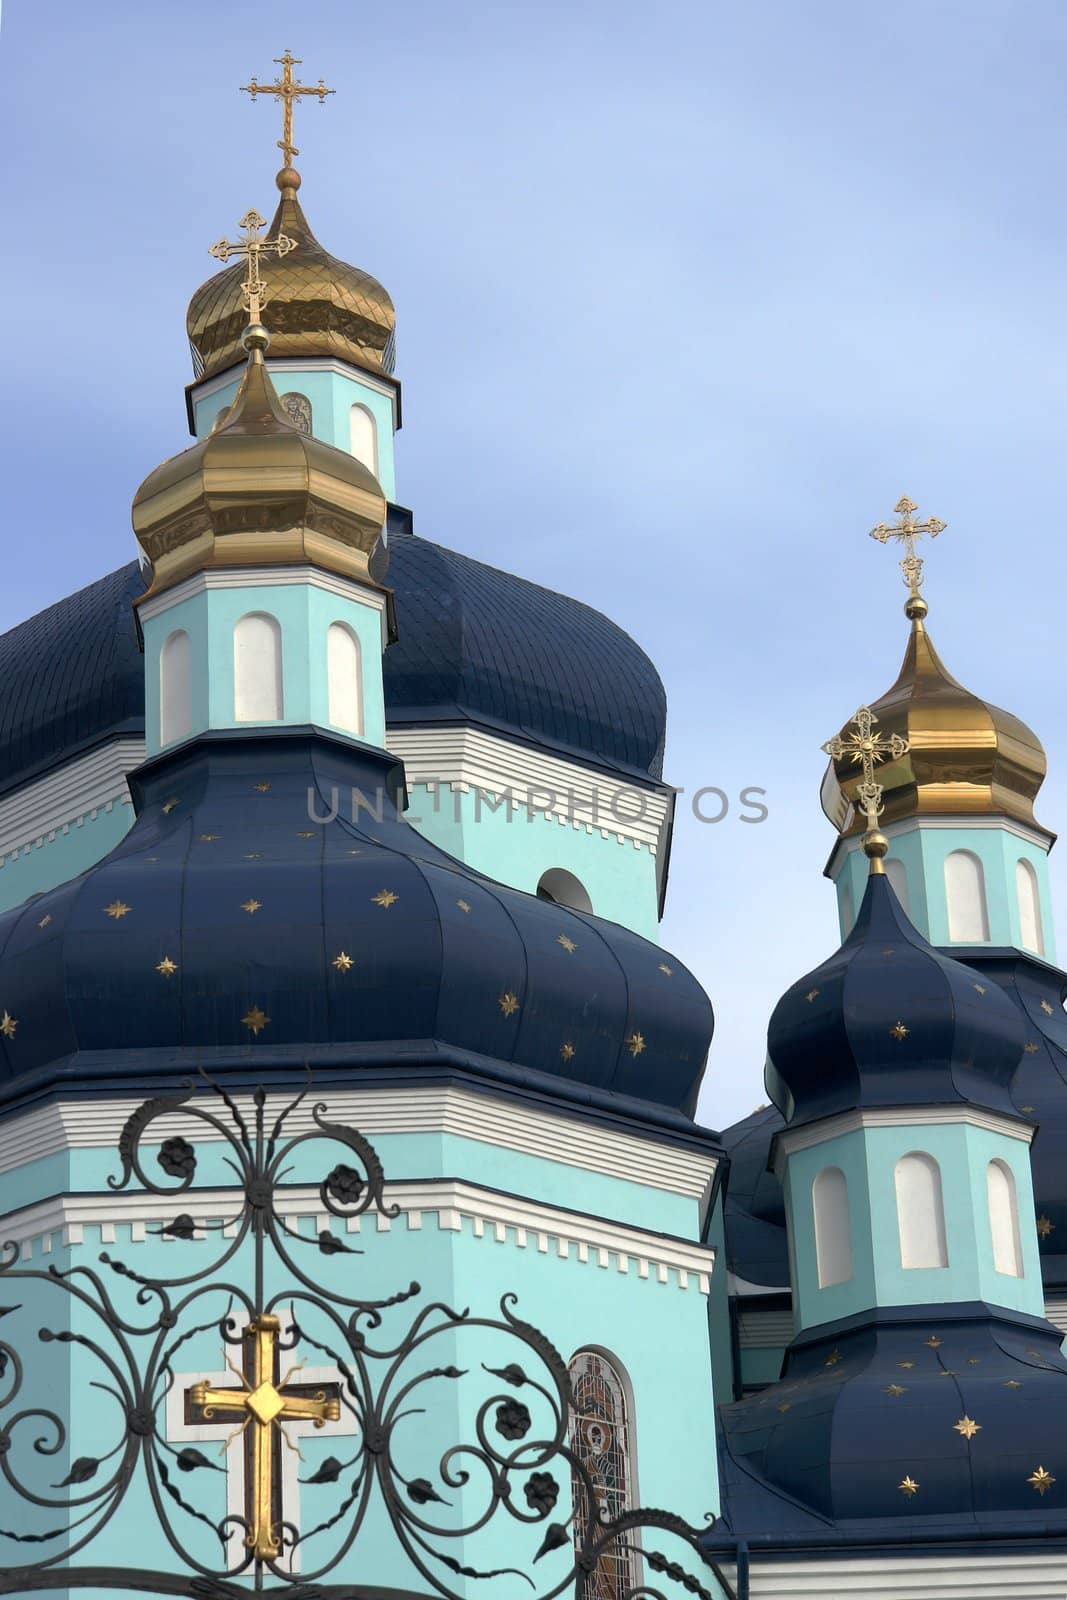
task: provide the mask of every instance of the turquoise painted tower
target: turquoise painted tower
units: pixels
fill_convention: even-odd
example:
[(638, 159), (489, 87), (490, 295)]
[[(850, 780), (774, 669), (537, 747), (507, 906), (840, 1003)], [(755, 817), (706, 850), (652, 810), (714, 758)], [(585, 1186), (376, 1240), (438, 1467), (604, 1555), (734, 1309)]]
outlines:
[[(927, 603), (915, 592), (905, 607), (912, 628), (900, 673), (891, 688), (870, 706), (877, 732), (887, 747), (896, 739), (899, 753), (889, 755), (878, 771), (886, 805), (880, 822), (891, 846), (885, 869), (905, 912), (932, 944), (942, 947), (1014, 948), (1056, 963), (1047, 858), (1056, 836), (1034, 818), (1033, 804), (1046, 772), (1045, 754), (1038, 738), (1019, 718), (984, 701), (960, 685), (946, 670), (926, 630)], [(862, 818), (855, 802), (862, 774), (851, 753), (852, 735), (845, 727), (823, 785), (823, 807), (841, 832), (826, 869), (836, 886), (842, 935), (849, 931), (865, 891), (866, 865), (861, 848)]]

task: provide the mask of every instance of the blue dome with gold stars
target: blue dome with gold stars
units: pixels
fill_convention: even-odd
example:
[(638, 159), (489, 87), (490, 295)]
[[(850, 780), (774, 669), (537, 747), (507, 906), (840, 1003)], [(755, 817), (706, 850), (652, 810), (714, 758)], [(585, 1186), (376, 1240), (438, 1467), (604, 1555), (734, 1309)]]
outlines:
[(514, 1082), (596, 1106), (638, 1102), (679, 1123), (693, 1108), (712, 1031), (711, 1006), (699, 984), (680, 964), (625, 928), (491, 882), (429, 843), (399, 813), (394, 800), (400, 768), (383, 752), (306, 729), (213, 733), (145, 765), (131, 779), (138, 820), (123, 842), (92, 870), (0, 917), (0, 1058), (5, 1102), (22, 1102), (61, 1083), (67, 1093), (146, 1082), (208, 1063), (213, 1073), (255, 1076), (314, 1066), (317, 1080), (402, 1070), (413, 1077), (436, 1070)]
[(884, 874), (873, 873), (852, 931), (832, 957), (789, 989), (776, 1006), (769, 1025), (767, 1090), (791, 1127), (857, 1107), (971, 1103), (1016, 1116), (1010, 1085), (1024, 1048), (1025, 1033), (1019, 1012), (995, 982), (983, 983), (973, 969), (934, 949), (910, 923)]

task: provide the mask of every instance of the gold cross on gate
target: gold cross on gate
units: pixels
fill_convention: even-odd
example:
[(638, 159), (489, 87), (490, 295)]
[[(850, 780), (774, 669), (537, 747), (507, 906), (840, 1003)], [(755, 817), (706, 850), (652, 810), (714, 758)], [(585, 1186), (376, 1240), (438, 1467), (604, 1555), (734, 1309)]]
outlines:
[(293, 106), (297, 99), (310, 96), (317, 96), (321, 105), (325, 97), (336, 92), (320, 79), (317, 86), (303, 86), (299, 79), (293, 79), (292, 66), (302, 63), (300, 58), (293, 57), (287, 47), (281, 58), (274, 58), (275, 63), (283, 68), (282, 75), (272, 83), (260, 85), (254, 76), (249, 85), (241, 86), (241, 92), (249, 93), (254, 101), (259, 94), (270, 94), (283, 105), (283, 136), (277, 145), (283, 152), (285, 169), (292, 166), (292, 158), (300, 153), (292, 142), (293, 126)]
[(213, 1388), (205, 1381), (194, 1383), (188, 1394), (201, 1420), (234, 1420), (238, 1425), (223, 1445), (223, 1452), (236, 1433), (246, 1433), (248, 1440), (245, 1496), (247, 1529), (245, 1544), (257, 1561), (277, 1560), (281, 1550), (275, 1501), (278, 1441), (299, 1452), (280, 1425), (287, 1421), (309, 1421), (318, 1428), (341, 1417), (338, 1393), (329, 1396), (323, 1388), (301, 1393), (288, 1388), (298, 1364), (284, 1378), (278, 1379), (279, 1318), (264, 1314), (252, 1320), (243, 1334), (242, 1371), (227, 1363), (241, 1381), (241, 1388)]
[(917, 505), (905, 496), (898, 501), (894, 509), (900, 518), (898, 523), (891, 525), (880, 523), (870, 531), (870, 536), (884, 544), (891, 538), (902, 541), (906, 553), (900, 564), (904, 579), (913, 598), (917, 595), (922, 582), (923, 560), (917, 555), (916, 540), (925, 534), (933, 538), (946, 529), (947, 523), (933, 517), (920, 521), (916, 519)]
[(835, 761), (846, 757), (863, 768), (863, 780), (857, 791), (859, 806), (865, 816), (869, 830), (874, 830), (882, 808), (883, 786), (876, 781), (874, 775), (875, 766), (888, 758), (896, 759), (907, 753), (910, 747), (908, 740), (895, 732), (887, 740), (873, 730), (877, 719), (869, 707), (862, 706), (851, 720), (851, 731), (845, 736), (837, 735), (822, 746), (823, 751)]
[(235, 243), (222, 238), (209, 248), (209, 255), (226, 263), (234, 256), (246, 258), (248, 268), (247, 276), (241, 287), (251, 324), (260, 323), (262, 308), (268, 301), (267, 286), (260, 274), (260, 256), (265, 252), (282, 258), (297, 246), (295, 241), (280, 232), (274, 240), (260, 238), (260, 231), (265, 225), (265, 219), (253, 208), (240, 221), (238, 226), (245, 230), (245, 239)]

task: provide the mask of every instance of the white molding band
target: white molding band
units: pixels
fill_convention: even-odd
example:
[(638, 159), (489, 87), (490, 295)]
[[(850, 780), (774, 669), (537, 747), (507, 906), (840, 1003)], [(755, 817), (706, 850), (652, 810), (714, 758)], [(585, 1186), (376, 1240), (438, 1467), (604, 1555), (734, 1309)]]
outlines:
[[(991, 813), (987, 815), (962, 814), (922, 815), (902, 819), (883, 825), (881, 830), (890, 841), (913, 832), (950, 830), (957, 831), (987, 830), (994, 826), (1039, 848), (1047, 855), (1050, 848), (1049, 836), (1014, 819), (1002, 814)], [(847, 837), (841, 832), (831, 851), (824, 874), (832, 876), (840, 852), (850, 855), (862, 847), (862, 833)], [(841, 799), (845, 808), (844, 813), (831, 814), (824, 801), (823, 810), (830, 820), (838, 825), (843, 829), (851, 823), (852, 807)]]
[[(592, 1125), (579, 1116), (568, 1118), (445, 1084), (426, 1087), (323, 1091), (330, 1119), (350, 1123), (368, 1135), (427, 1133), (448, 1134), (621, 1179), (697, 1201), (702, 1214), (707, 1204), (718, 1163), (716, 1156), (634, 1136), (620, 1130)], [(129, 1099), (57, 1101), (0, 1123), (0, 1174), (40, 1159), (77, 1148), (114, 1149), (124, 1123), (143, 1101), (141, 1096)], [(166, 1136), (181, 1133), (201, 1144), (218, 1142), (220, 1137), (198, 1120), (179, 1114), (166, 1117)], [(287, 1125), (294, 1134), (314, 1131), (310, 1100), (294, 1109)], [(272, 1094), (267, 1099), (268, 1122), (293, 1096)], [(245, 1116), (254, 1114), (251, 1096), (233, 1096)]]
[(304, 585), (365, 606), (379, 612), (384, 650), (387, 640), (386, 598), (382, 592), (308, 564), (286, 567), (224, 568), (201, 570), (141, 606), (141, 622), (152, 620), (185, 600), (206, 592), (249, 588), (266, 588)]
[[(751, 1563), (749, 1592), (753, 1600), (823, 1600), (832, 1595), (837, 1600), (998, 1600), (1063, 1600), (1067, 1589), (1067, 1552), (1047, 1554), (1019, 1552), (961, 1556), (955, 1553), (942, 1556), (916, 1555), (773, 1561), (755, 1553)], [(734, 1576), (732, 1565), (722, 1563), (728, 1576)]]
[[(372, 374), (336, 358), (324, 357), (268, 359), (265, 364), (273, 378), (295, 377), (301, 372), (326, 372), (349, 379), (388, 399), (392, 405), (394, 433), (397, 427), (397, 383), (375, 378)], [(194, 404), (207, 400), (240, 379), (247, 363), (241, 358), (225, 371), (190, 385)]]
[(1005, 1116), (963, 1104), (942, 1106), (858, 1109), (838, 1114), (793, 1130), (787, 1128), (777, 1134), (775, 1142), (774, 1171), (781, 1179), (786, 1158), (795, 1153), (861, 1129), (954, 1125), (961, 1124), (978, 1128), (1018, 1140), (1029, 1146), (1036, 1132), (1035, 1127)]
[(145, 746), (143, 739), (120, 737), (94, 749), (35, 782), (28, 783), (0, 801), (0, 870), (9, 861), (54, 841), (56, 837), (95, 819), (100, 811), (109, 812), (117, 805), (132, 806), (126, 774), (144, 760)]
[(404, 762), (409, 788), (424, 787), (439, 794), (445, 784), (455, 794), (475, 789), (495, 797), (510, 790), (517, 804), (526, 796), (533, 804), (533, 812), (583, 831), (648, 849), (654, 857), (664, 855), (671, 815), (670, 794), (635, 780), (629, 782), (465, 724), (438, 726), (392, 726), (387, 729), (387, 748)]
[[(403, 1223), (409, 1233), (422, 1231), (426, 1218), (433, 1216), (441, 1232), (461, 1232), (468, 1221), (474, 1236), (609, 1270), (708, 1294), (716, 1254), (712, 1248), (516, 1198), (462, 1180), (434, 1179), (385, 1183), (386, 1203), (400, 1206), (402, 1218), (392, 1219), (377, 1210), (341, 1222), (325, 1211), (318, 1186), (299, 1186), (285, 1191), (281, 1202), (286, 1225), (297, 1230), (302, 1220), (313, 1219), (315, 1232), (332, 1229), (349, 1233), (388, 1232)], [(200, 1239), (206, 1237), (206, 1225), (223, 1223), (222, 1237), (237, 1236), (238, 1191), (222, 1189), (168, 1196), (142, 1192), (99, 1195), (57, 1195), (12, 1214), (0, 1227), (4, 1239), (20, 1246), (23, 1259), (30, 1259), (39, 1240), (42, 1254), (53, 1253), (55, 1234), (60, 1233), (62, 1247), (82, 1246), (86, 1227), (100, 1228), (100, 1244), (115, 1244), (118, 1229), (128, 1230), (131, 1245), (153, 1240), (169, 1243), (159, 1232), (181, 1206), (189, 1209)]]

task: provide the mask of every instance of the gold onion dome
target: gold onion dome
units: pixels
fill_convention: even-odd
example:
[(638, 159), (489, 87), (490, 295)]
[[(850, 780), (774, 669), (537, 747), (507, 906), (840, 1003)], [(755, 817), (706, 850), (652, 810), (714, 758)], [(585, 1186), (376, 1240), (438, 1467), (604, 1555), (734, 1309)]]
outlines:
[[(297, 197), (301, 176), (290, 166), (276, 174), (281, 198), (266, 236), (271, 242), (283, 234), (297, 246), (271, 269), (271, 293), (265, 319), (270, 331), (272, 358), (335, 357), (374, 373), (391, 375), (394, 363), (395, 309), (386, 289), (369, 274), (331, 255), (316, 241)], [(186, 324), (199, 379), (211, 377), (243, 359), (242, 338), (248, 319), (242, 292), (243, 267), (239, 264), (216, 274), (197, 290), (190, 303)]]
[[(908, 744), (905, 752), (878, 765), (875, 776), (884, 789), (881, 825), (916, 816), (979, 815), (1007, 816), (1053, 837), (1034, 817), (1033, 804), (1046, 774), (1046, 755), (1036, 734), (1021, 719), (984, 701), (957, 682), (945, 668), (925, 628), (926, 602), (914, 594), (905, 607), (913, 626), (901, 670), (893, 686), (870, 706), (883, 741), (897, 735)], [(857, 802), (863, 770), (846, 750), (832, 758), (824, 790), (824, 810), (850, 836), (863, 832), (867, 823)], [(847, 726), (839, 738), (843, 746), (850, 744)]]
[(385, 522), (387, 502), (375, 475), (354, 457), (298, 430), (287, 417), (264, 364), (267, 330), (255, 325), (244, 329), (248, 366), (231, 408), (208, 437), (156, 468), (144, 481), (133, 500), (133, 530), (152, 563), (152, 582), (144, 598), (157, 594), (203, 568), (299, 564), (307, 562), (377, 587), (367, 568)]

